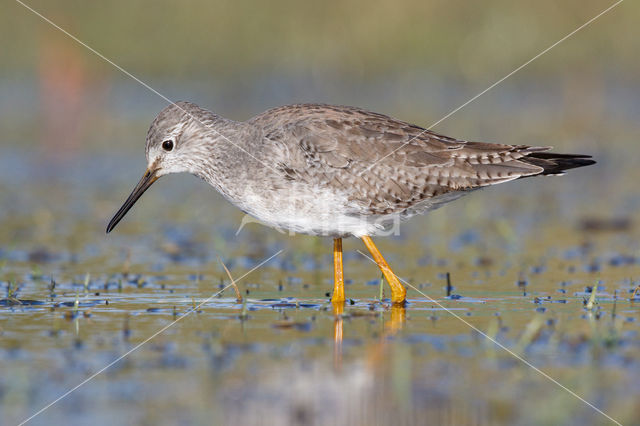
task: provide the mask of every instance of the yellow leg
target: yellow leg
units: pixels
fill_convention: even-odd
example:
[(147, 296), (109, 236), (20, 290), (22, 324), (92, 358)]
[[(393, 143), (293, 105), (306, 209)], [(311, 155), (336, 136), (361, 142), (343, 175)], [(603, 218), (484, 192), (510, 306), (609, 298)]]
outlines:
[(404, 304), (406, 297), (406, 289), (400, 282), (391, 269), (369, 236), (363, 236), (362, 239), (385, 277), (391, 288), (391, 299), (394, 304)]
[(331, 299), (333, 303), (341, 303), (345, 301), (344, 288), (343, 261), (342, 258), (342, 238), (335, 238), (334, 241), (333, 258), (334, 256), (334, 287), (333, 294)]

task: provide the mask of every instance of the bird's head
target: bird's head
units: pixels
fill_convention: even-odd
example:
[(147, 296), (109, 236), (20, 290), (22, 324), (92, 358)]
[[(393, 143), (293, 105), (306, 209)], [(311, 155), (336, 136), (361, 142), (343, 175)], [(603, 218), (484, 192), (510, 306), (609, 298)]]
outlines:
[(109, 233), (119, 222), (148, 188), (160, 177), (168, 174), (186, 172), (198, 174), (198, 166), (202, 167), (202, 158), (206, 158), (211, 145), (207, 143), (207, 137), (211, 138), (211, 127), (217, 116), (192, 103), (180, 101), (172, 104), (163, 109), (157, 116), (151, 125), (147, 133), (145, 150), (147, 162), (147, 170), (127, 199), (109, 223), (105, 232)]

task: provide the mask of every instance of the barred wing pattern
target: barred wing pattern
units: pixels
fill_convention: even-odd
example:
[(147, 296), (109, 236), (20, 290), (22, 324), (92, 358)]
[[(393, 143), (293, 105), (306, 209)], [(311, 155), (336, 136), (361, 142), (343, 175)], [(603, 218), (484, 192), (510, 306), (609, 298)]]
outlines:
[(381, 215), (397, 213), (439, 198), (454, 199), (468, 191), (524, 177), (545, 174), (561, 174), (564, 170), (594, 163), (589, 156), (550, 153), (546, 147), (469, 142), (440, 135), (420, 127), (380, 114), (357, 108), (314, 104), (300, 104), (281, 107), (269, 110), (248, 121), (262, 128), (264, 138), (280, 155), (272, 157), (285, 159), (276, 165), (287, 179), (314, 185), (327, 185), (342, 190), (363, 214)]

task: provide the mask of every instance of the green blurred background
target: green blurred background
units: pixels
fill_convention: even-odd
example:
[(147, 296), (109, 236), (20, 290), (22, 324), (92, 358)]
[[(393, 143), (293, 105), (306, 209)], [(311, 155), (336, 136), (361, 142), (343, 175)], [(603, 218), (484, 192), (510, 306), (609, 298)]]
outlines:
[[(269, 107), (294, 102), (321, 102), (362, 106), (428, 126), (614, 3), (610, 1), (537, 1), (376, 1), (326, 2), (164, 1), (28, 1), (30, 6), (172, 100), (185, 99), (196, 101), (223, 115), (243, 120)], [(631, 126), (637, 136), (639, 54), (638, 3), (627, 0), (438, 126), (438, 130), (461, 138), (498, 141), (506, 143), (570, 144), (576, 140), (589, 151), (596, 143), (631, 142), (615, 129)], [(38, 142), (71, 152), (92, 147), (104, 149), (131, 147), (140, 151), (147, 125), (166, 102), (14, 1), (5, 0), (0, 21), (0, 61), (0, 122), (3, 144)]]

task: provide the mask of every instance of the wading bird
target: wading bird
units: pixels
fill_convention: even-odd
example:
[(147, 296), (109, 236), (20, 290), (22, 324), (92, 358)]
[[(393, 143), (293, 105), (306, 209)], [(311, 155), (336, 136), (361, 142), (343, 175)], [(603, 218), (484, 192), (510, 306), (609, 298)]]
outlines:
[(313, 104), (289, 105), (271, 109), (243, 122), (228, 120), (190, 102), (176, 102), (162, 110), (151, 125), (146, 138), (147, 171), (108, 225), (107, 233), (111, 231), (145, 191), (160, 177), (172, 173), (187, 172), (204, 179), (234, 205), (267, 225), (300, 233), (334, 238), (334, 287), (332, 302), (344, 302), (344, 285), (342, 261), (342, 238), (353, 236), (362, 239), (391, 287), (391, 300), (399, 305), (405, 303), (406, 291), (372, 241), (370, 236), (383, 235), (401, 221), (439, 207), (477, 189), (525, 177), (563, 174), (566, 170), (596, 163), (587, 155), (549, 153), (550, 147), (469, 142), (440, 135), (424, 128), (380, 114), (354, 107)]

